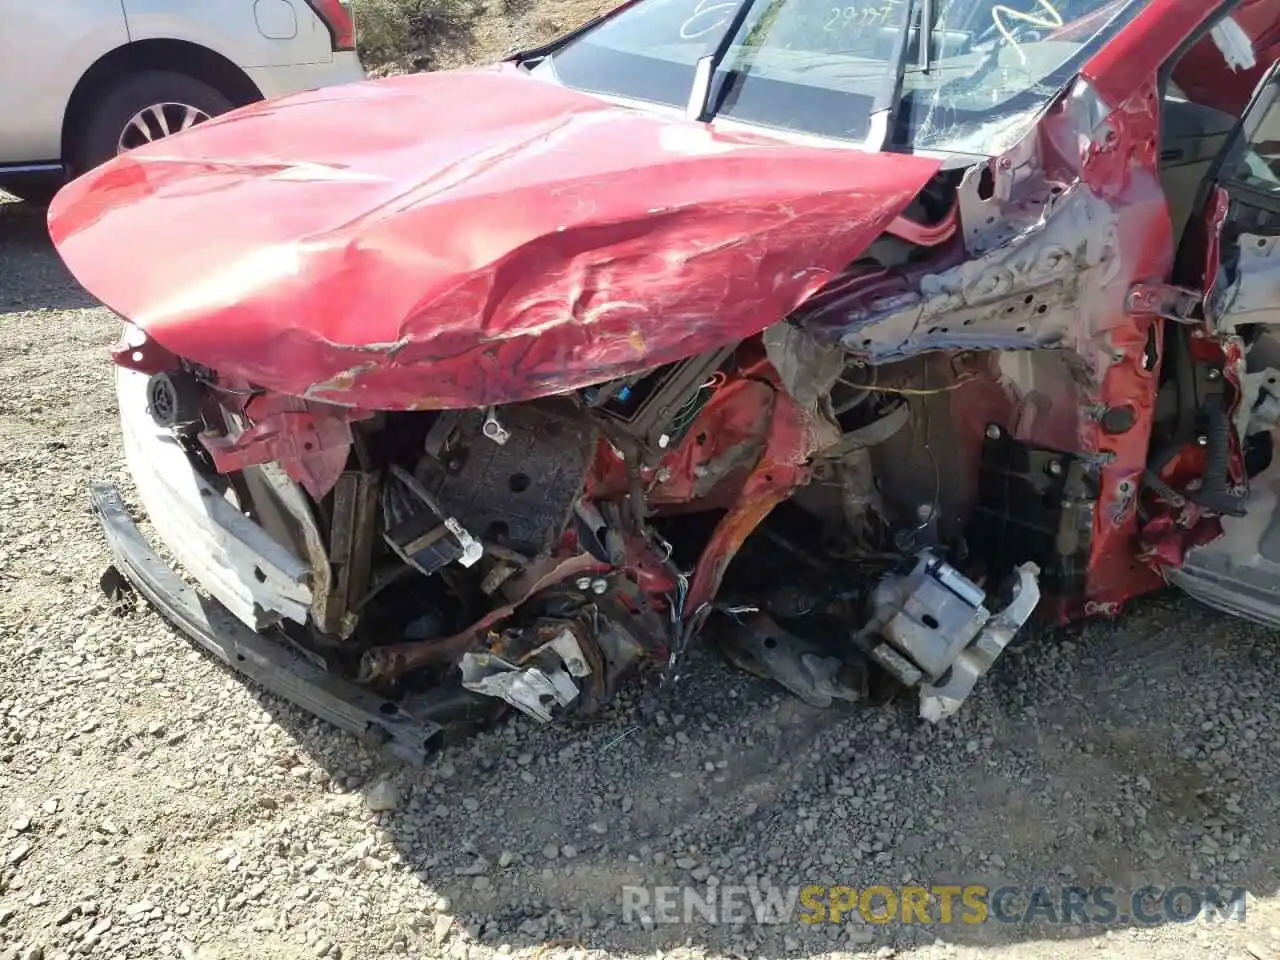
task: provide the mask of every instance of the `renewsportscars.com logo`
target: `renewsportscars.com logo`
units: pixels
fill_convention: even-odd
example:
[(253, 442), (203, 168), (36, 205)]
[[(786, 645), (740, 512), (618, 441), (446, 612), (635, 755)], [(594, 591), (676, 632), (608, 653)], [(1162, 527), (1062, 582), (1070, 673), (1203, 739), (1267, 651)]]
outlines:
[(979, 924), (991, 922), (1015, 924), (1139, 924), (1186, 923), (1201, 920), (1244, 920), (1247, 893), (1244, 887), (1231, 888), (1146, 885), (1130, 891), (1110, 886), (1085, 886), (877, 885), (862, 887), (834, 885), (773, 886), (710, 884), (701, 886), (622, 887), (622, 921), (648, 926), (699, 923), (722, 924), (841, 924), (858, 919), (866, 923)]

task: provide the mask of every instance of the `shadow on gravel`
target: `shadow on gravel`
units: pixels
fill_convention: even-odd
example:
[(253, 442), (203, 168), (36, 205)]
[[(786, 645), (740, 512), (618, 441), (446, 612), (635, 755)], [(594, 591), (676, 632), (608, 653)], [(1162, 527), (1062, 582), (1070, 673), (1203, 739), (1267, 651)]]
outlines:
[[(260, 694), (262, 703), (338, 785), (398, 801), (377, 820), (427, 890), (445, 899), (455, 920), (434, 930), (447, 955), (465, 956), (462, 934), (504, 950), (556, 942), (636, 955), (687, 946), (756, 957), (783, 958), (936, 944), (993, 945), (1096, 937), (1111, 928), (1179, 923), (1206, 888), (1271, 896), (1280, 880), (1280, 709), (1276, 636), (1173, 597), (1157, 597), (1116, 623), (1030, 637), (1010, 649), (954, 722), (934, 728), (916, 719), (910, 704), (819, 711), (725, 665), (712, 650), (696, 651), (688, 677), (653, 722), (640, 721), (632, 699), (596, 723), (541, 727), (520, 716), (441, 755), (422, 771), (361, 752), (350, 739)], [(796, 904), (789, 923), (709, 923), (674, 894), (675, 923), (652, 925), (625, 914), (624, 887), (648, 888), (654, 915), (654, 886), (687, 887), (699, 902), (727, 892), (749, 915), (762, 904), (787, 904), (786, 888), (809, 885), (890, 888), (980, 885), (992, 892), (991, 918), (974, 925), (957, 894), (952, 924), (940, 924), (937, 899), (925, 908), (932, 923), (863, 923), (853, 911), (836, 923), (804, 924), (805, 904)], [(1184, 893), (1141, 903), (1142, 916), (1131, 916), (1131, 893), (1147, 886)], [(1249, 930), (1278, 926), (1270, 904), (1248, 904)], [(1102, 899), (1070, 907), (1071, 887)], [(1113, 913), (1096, 889), (1115, 888)], [(1245, 938), (1244, 924), (1227, 924), (1229, 937)], [(1186, 939), (1208, 937), (1203, 926), (1188, 927)]]
[(6, 200), (0, 193), (0, 315), (41, 310), (61, 310), (91, 308), (100, 304), (76, 284), (53, 252), (46, 225), (46, 208), (36, 204)]

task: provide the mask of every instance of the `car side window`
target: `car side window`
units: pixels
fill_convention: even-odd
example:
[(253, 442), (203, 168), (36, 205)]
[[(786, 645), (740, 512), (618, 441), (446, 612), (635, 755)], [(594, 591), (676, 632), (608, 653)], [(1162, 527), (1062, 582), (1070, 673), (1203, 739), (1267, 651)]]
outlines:
[(1216, 22), (1174, 62), (1168, 65), (1163, 77), (1160, 162), (1162, 183), (1176, 239), (1180, 239), (1199, 206), (1208, 178), (1213, 175), (1266, 68), (1265, 55), (1270, 43), (1268, 18), (1280, 8), (1280, 0), (1244, 0)]
[(1228, 159), (1223, 172), (1223, 181), (1243, 185), (1257, 191), (1280, 197), (1280, 86), (1275, 79), (1263, 93), (1247, 122), (1244, 138)]

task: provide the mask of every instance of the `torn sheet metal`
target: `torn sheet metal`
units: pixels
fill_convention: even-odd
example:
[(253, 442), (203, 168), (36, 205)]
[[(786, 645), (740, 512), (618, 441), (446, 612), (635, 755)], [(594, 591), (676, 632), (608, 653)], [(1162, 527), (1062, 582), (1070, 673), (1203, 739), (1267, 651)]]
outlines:
[(567, 706), (577, 698), (579, 690), (564, 670), (553, 670), (546, 672), (535, 666), (520, 668), (491, 654), (481, 652), (466, 654), (461, 661), (462, 685), (465, 689), (504, 700), (524, 713), (543, 723), (550, 722), (553, 716), (550, 705)]
[(1214, 286), (1205, 302), (1206, 313), (1220, 334), (1233, 334), (1241, 325), (1256, 324), (1272, 327), (1280, 325), (1280, 237), (1241, 232), (1234, 242), (1233, 270), (1217, 270)]
[(1223, 536), (1216, 541), (1198, 546), (1188, 551), (1182, 566), (1167, 572), (1169, 582), (1212, 607), (1275, 629), (1280, 626), (1280, 472), (1280, 457), (1270, 467), (1251, 479), (1247, 517), (1222, 517)]
[(49, 212), (50, 231), (60, 254), (83, 286), (179, 356), (232, 376), (294, 396), (383, 410), (484, 406), (579, 388), (703, 352), (751, 336), (787, 314), (864, 250), (908, 205), (939, 168), (939, 161), (914, 156), (866, 155), (713, 130), (707, 125), (649, 115), (503, 69), (415, 75), (309, 93), (236, 111), (177, 137), (120, 156), (63, 189)]
[(686, 618), (689, 631), (694, 634), (705, 619), (710, 603), (716, 595), (732, 560), (748, 537), (778, 504), (787, 499), (794, 489), (808, 481), (808, 462), (812, 454), (820, 445), (816, 422), (785, 392), (777, 391), (763, 452), (744, 480), (739, 497), (719, 521), (700, 554), (685, 602)]
[(275, 462), (314, 497), (320, 498), (333, 487), (344, 469), (353, 438), (349, 422), (366, 418), (368, 414), (359, 410), (272, 393), (259, 393), (248, 399), (230, 419), (241, 429), (229, 436), (222, 428), (201, 431), (199, 438), (219, 472), (228, 473), (259, 465)]
[[(1071, 599), (1066, 615), (1077, 615), (1090, 604), (1119, 604), (1160, 584), (1153, 569), (1130, 562), (1138, 525), (1135, 496), (1146, 464), (1164, 334), (1163, 324), (1149, 315), (1134, 315), (1127, 309), (1133, 284), (1171, 273), (1173, 246), (1168, 209), (1159, 174), (1156, 70), (1171, 56), (1176, 40), (1158, 31), (1145, 32), (1138, 43), (1124, 30), (1047, 110), (1033, 131), (1003, 155), (968, 170), (957, 192), (963, 239), (926, 260), (891, 268), (860, 263), (799, 310), (799, 322), (822, 343), (841, 343), (877, 364), (931, 350), (1005, 350), (1000, 363), (1016, 404), (1005, 425), (1020, 440), (1048, 448), (1087, 451), (1100, 459), (1100, 489), (1088, 578), (1081, 597)], [(1109, 432), (1105, 412), (1126, 407), (1126, 429)], [(1204, 13), (1179, 9), (1177, 30), (1191, 30)], [(1096, 81), (1099, 73), (1109, 82), (1117, 75), (1135, 74), (1126, 89)], [(1042, 351), (1023, 362), (1007, 351), (1035, 349)]]
[(846, 361), (845, 353), (837, 346), (819, 343), (808, 331), (790, 322), (781, 322), (771, 326), (764, 331), (762, 338), (768, 357), (787, 391), (804, 410), (816, 410), (821, 399), (829, 393), (842, 374)]
[(850, 282), (820, 295), (800, 310), (803, 325), (822, 343), (837, 343), (879, 365), (931, 349), (1019, 349), (1069, 347), (1087, 357), (1092, 370), (1105, 369), (1112, 357), (1100, 354), (1099, 313), (1110, 295), (1120, 305), (1128, 284), (1120, 258), (1121, 248), (1141, 246), (1144, 232), (1125, 227), (1118, 210), (1083, 184), (1032, 184), (1017, 203), (978, 199), (981, 168), (973, 168), (960, 188), (961, 203), (968, 206), (966, 246), (971, 258), (952, 264), (946, 258), (903, 278), (907, 285), (887, 284), (883, 292)]
[(463, 688), (504, 700), (536, 720), (546, 723), (553, 718), (552, 705), (566, 707), (577, 700), (581, 691), (576, 681), (588, 678), (593, 674), (587, 658), (572, 629), (566, 626), (551, 639), (526, 655), (519, 666), (490, 651), (470, 652), (464, 655), (460, 664)]

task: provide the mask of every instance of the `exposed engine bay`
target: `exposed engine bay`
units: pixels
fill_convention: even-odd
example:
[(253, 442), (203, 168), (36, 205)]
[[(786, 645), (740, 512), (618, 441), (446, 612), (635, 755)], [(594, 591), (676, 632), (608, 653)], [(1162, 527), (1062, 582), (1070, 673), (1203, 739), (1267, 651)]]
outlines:
[(299, 647), (387, 697), (432, 687), (458, 713), (436, 719), (466, 729), (512, 708), (544, 722), (564, 713), (596, 711), (639, 669), (650, 664), (655, 697), (676, 683), (688, 645), (700, 633), (720, 644), (731, 661), (818, 706), (867, 698), (870, 688), (918, 690), (921, 715), (934, 722), (952, 714), (1039, 604), (1041, 568), (1056, 578), (1065, 559), (1040, 544), (1014, 565), (984, 528), (1002, 524), (1008, 440), (996, 424), (982, 426), (974, 449), (955, 445), (954, 418), (984, 388), (997, 388), (986, 356), (960, 352), (871, 368), (836, 349), (823, 349), (798, 326), (782, 323), (751, 341), (568, 395), (477, 410), (379, 413), (349, 422), (350, 446), (330, 478), (299, 474), (313, 493), (305, 506), (279, 502), (280, 483), (266, 483), (249, 460), (283, 452), (270, 444), (273, 416), (313, 419), (300, 433), (322, 446), (327, 428), (315, 405), (262, 415), (274, 397), (224, 388), (213, 374), (191, 366), (152, 374), (146, 385), (150, 416), (225, 479), (225, 497), (276, 537), (329, 569), (328, 590), (314, 595), (309, 610), (274, 619)]
[[(1113, 271), (1118, 227), (1098, 196), (1039, 172), (1033, 151), (1026, 170), (988, 182), (987, 167), (940, 173), (866, 252), (792, 314), (759, 334), (685, 359), (530, 400), (459, 409), (368, 410), (280, 393), (177, 356), (131, 324), (117, 355), (127, 431), (130, 389), (141, 391), (154, 430), (176, 441), (218, 496), (305, 565), (249, 563), (261, 587), (236, 614), (256, 631), (280, 631), (308, 661), (373, 693), (392, 716), (409, 699), (433, 746), (517, 710), (541, 722), (600, 710), (635, 673), (647, 674), (650, 704), (674, 694), (689, 646), (698, 637), (718, 644), (730, 661), (819, 707), (907, 692), (928, 722), (950, 717), (1033, 614), (1050, 623), (1118, 611), (1124, 600), (1161, 584), (1161, 571), (1217, 535), (1219, 518), (1240, 513), (1244, 477), (1269, 462), (1269, 428), (1248, 429), (1255, 455), (1246, 463), (1231, 423), (1241, 416), (1237, 369), (1218, 341), (1156, 319), (1180, 307), (1135, 282), (1126, 321), (1101, 340), (1088, 332), (1099, 293), (1126, 279)], [(1271, 393), (1257, 381), (1253, 420), (1266, 419)], [(993, 227), (981, 215), (998, 202), (1004, 219)], [(975, 295), (991, 275), (1003, 279), (990, 293)]]
[[(625, 683), (649, 683), (647, 703), (677, 695), (691, 643), (716, 642), (731, 661), (819, 707), (906, 693), (927, 722), (951, 717), (1031, 618), (1051, 623), (1118, 614), (1130, 599), (1172, 583), (1221, 608), (1280, 623), (1272, 436), (1280, 405), (1276, 296), (1280, 73), (1240, 23), (1179, 0), (1115, 3), (1075, 25), (1094, 40), (1012, 35), (994, 47), (1019, 63), (1023, 44), (1072, 55), (1007, 126), (985, 132), (981, 155), (891, 151), (878, 119), (858, 150), (716, 127), (715, 52), (697, 70), (685, 117), (645, 110), (533, 77), (570, 45), (534, 51), (494, 69), (400, 78), (247, 110), (116, 160), (67, 187), (50, 209), (51, 236), (79, 280), (127, 319), (115, 356), (124, 447), (142, 504), (176, 561), (219, 605), (209, 606), (147, 548), (114, 490), (95, 486), (93, 500), (128, 578), (208, 650), (338, 723), (422, 752), (515, 710), (540, 722), (601, 710)], [(894, 101), (908, 62), (927, 74), (933, 54), (905, 18), (896, 31)], [(1207, 62), (1237, 78), (1191, 101)], [(1203, 54), (1169, 84), (1168, 69), (1194, 40)], [(1245, 106), (1236, 67), (1248, 60), (1254, 96)], [(1264, 9), (1249, 29), (1260, 36), (1275, 24)]]

